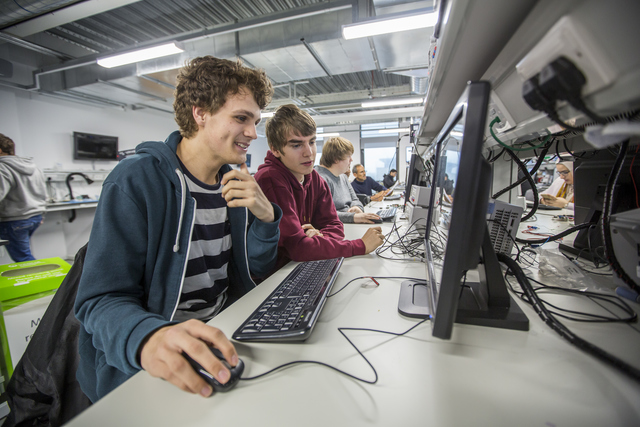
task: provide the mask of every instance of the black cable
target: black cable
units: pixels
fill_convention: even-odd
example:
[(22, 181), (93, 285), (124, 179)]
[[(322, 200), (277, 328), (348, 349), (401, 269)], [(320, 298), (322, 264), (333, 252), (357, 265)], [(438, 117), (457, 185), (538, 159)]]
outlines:
[(411, 280), (416, 281), (421, 280), (413, 277), (388, 276), (361, 276), (352, 279), (349, 281), (339, 289), (331, 294), (327, 295), (327, 299), (334, 296), (346, 288), (350, 284), (356, 280), (367, 279), (373, 280), (376, 285), (379, 286), (379, 284), (375, 279), (394, 279)]
[(540, 318), (552, 329), (576, 347), (618, 370), (636, 381), (640, 382), (640, 370), (630, 365), (600, 348), (581, 338), (576, 335), (563, 324), (555, 318), (553, 314), (547, 309), (542, 301), (534, 291), (528, 279), (519, 265), (512, 258), (498, 252), (497, 256), (499, 261), (503, 263), (512, 271), (526, 296)]
[(594, 319), (588, 319), (569, 317), (556, 312), (555, 314), (577, 322), (592, 322), (601, 323), (605, 322), (616, 323), (628, 323), (637, 321), (637, 313), (620, 297), (613, 295), (577, 289), (573, 289), (547, 285), (531, 277), (527, 276), (528, 279), (540, 285), (540, 287), (533, 289), (538, 294), (541, 290), (548, 291), (553, 291), (559, 293), (564, 293), (582, 296), (592, 299), (598, 299), (609, 303), (626, 313), (629, 317), (623, 318), (615, 314), (615, 318), (603, 316), (591, 313), (580, 312), (555, 306), (547, 301), (542, 301), (547, 305), (564, 312), (578, 314), (585, 317), (591, 317)]
[(524, 173), (524, 176), (527, 180), (532, 188), (534, 198), (533, 202), (534, 204), (531, 210), (521, 218), (521, 221), (525, 221), (534, 215), (539, 205), (539, 197), (536, 185), (528, 171), (522, 162), (512, 150), (506, 150), (506, 152)]
[(489, 163), (493, 163), (494, 162), (499, 158), (501, 157), (504, 152), (506, 148), (502, 147), (502, 150), (497, 153), (494, 157), (489, 160), (488, 159)]
[(606, 187), (601, 219), (602, 223), (602, 235), (605, 247), (605, 254), (606, 258), (613, 270), (623, 282), (637, 292), (640, 292), (640, 286), (627, 274), (619, 263), (613, 249), (613, 244), (611, 235), (610, 220), (612, 213), (612, 205), (615, 186), (619, 177), (629, 145), (629, 140), (625, 140), (621, 145)]
[(528, 180), (526, 175), (531, 176), (535, 174), (543, 162), (546, 154), (555, 140), (555, 138), (550, 140), (550, 142), (544, 146), (541, 153), (538, 157), (536, 163), (529, 173), (525, 165), (523, 171), (524, 176), (512, 184), (500, 191), (496, 193), (491, 198), (496, 199), (501, 195), (507, 192)]
[(365, 331), (392, 335), (398, 337), (405, 335), (425, 322), (430, 319), (427, 318), (417, 323), (407, 330), (401, 333), (364, 328), (337, 328), (340, 333), (366, 362), (371, 368), (374, 374), (374, 380), (369, 380), (360, 378), (339, 369), (326, 363), (317, 361), (307, 360), (292, 361), (276, 367), (263, 373), (256, 375), (252, 377), (240, 378), (240, 380), (248, 381), (257, 379), (287, 367), (299, 364), (313, 364), (323, 366), (331, 369), (339, 373), (356, 380), (362, 382), (369, 384), (375, 384), (378, 380), (378, 375), (376, 369), (366, 357), (358, 348), (347, 336), (344, 331)]
[(567, 235), (585, 228), (591, 227), (594, 223), (582, 223), (568, 229), (556, 235), (550, 236), (544, 239), (534, 239), (530, 240), (526, 239), (516, 238), (516, 241), (520, 243), (533, 244), (543, 244), (548, 242), (557, 240)]

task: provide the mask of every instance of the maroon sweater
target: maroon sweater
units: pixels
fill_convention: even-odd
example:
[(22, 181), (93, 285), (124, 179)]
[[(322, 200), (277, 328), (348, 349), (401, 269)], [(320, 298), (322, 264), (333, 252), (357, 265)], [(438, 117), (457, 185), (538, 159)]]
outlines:
[[(255, 178), (268, 199), (279, 206), (283, 213), (280, 223), (280, 238), (278, 246), (278, 262), (276, 268), (280, 268), (290, 260), (303, 261), (348, 257), (365, 254), (365, 246), (362, 240), (344, 240), (344, 231), (343, 224), (338, 218), (329, 188), (323, 178), (314, 170), (306, 176), (302, 185), (280, 160), (268, 150), (264, 164), (259, 166)], [(302, 228), (302, 224), (311, 224), (322, 233), (323, 237), (316, 236), (309, 239)]]

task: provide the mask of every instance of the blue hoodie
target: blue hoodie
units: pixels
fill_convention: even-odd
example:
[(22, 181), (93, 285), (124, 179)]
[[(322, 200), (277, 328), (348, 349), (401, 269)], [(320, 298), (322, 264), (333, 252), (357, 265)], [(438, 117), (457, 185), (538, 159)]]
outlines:
[[(165, 142), (145, 142), (136, 147), (136, 154), (125, 159), (116, 166), (105, 181), (94, 221), (75, 304), (75, 313), (82, 325), (79, 337), (80, 360), (77, 377), (83, 391), (94, 403), (141, 369), (139, 358), (140, 346), (149, 334), (172, 323), (181, 292), (188, 255), (195, 212), (195, 201), (190, 195), (175, 152), (181, 139), (179, 132), (173, 132)], [(232, 239), (232, 257), (228, 270), (230, 285), (227, 291), (230, 300), (235, 300), (256, 286), (251, 276), (265, 277), (275, 266), (282, 210), (274, 204), (275, 222), (265, 223), (256, 219), (247, 208), (228, 208)], [(219, 173), (223, 174), (232, 169), (226, 164)]]

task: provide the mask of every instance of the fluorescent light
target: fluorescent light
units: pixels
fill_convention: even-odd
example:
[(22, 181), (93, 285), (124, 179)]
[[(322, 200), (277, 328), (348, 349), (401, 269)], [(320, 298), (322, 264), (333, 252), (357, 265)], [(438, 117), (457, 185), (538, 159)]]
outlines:
[(382, 129), (378, 130), (378, 133), (384, 134), (393, 133), (398, 133), (409, 132), (410, 130), (410, 128), (395, 128), (391, 129)]
[(388, 99), (372, 101), (367, 101), (362, 103), (361, 106), (364, 108), (380, 107), (387, 106), (401, 105), (416, 104), (420, 104), (424, 102), (424, 98), (420, 97), (416, 98), (391, 99)]
[(463, 132), (457, 131), (451, 131), (450, 134), (455, 137), (461, 137), (463, 136)]
[(380, 20), (370, 21), (358, 24), (344, 25), (342, 29), (343, 36), (346, 40), (377, 35), (429, 27), (433, 27), (437, 22), (437, 13), (431, 12), (416, 15)]
[(317, 133), (316, 136), (318, 138), (335, 137), (339, 136), (341, 135), (337, 132), (333, 133)]
[(118, 55), (98, 59), (97, 62), (100, 66), (107, 68), (117, 67), (123, 65), (147, 60), (183, 52), (183, 50), (175, 45), (175, 42), (163, 45)]
[(261, 119), (264, 119), (272, 117), (275, 115), (275, 112), (264, 112), (262, 113), (261, 114)]

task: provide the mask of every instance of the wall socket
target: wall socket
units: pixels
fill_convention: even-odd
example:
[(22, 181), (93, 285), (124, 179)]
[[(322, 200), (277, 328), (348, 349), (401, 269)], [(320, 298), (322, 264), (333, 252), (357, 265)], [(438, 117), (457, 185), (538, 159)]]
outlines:
[(570, 15), (566, 15), (559, 20), (538, 43), (516, 66), (517, 71), (523, 82), (540, 72), (542, 68), (559, 57), (564, 56), (572, 61), (582, 72), (586, 78), (586, 84), (582, 91), (582, 97), (598, 91), (614, 82), (618, 76), (619, 72), (615, 67), (600, 43), (580, 21)]

